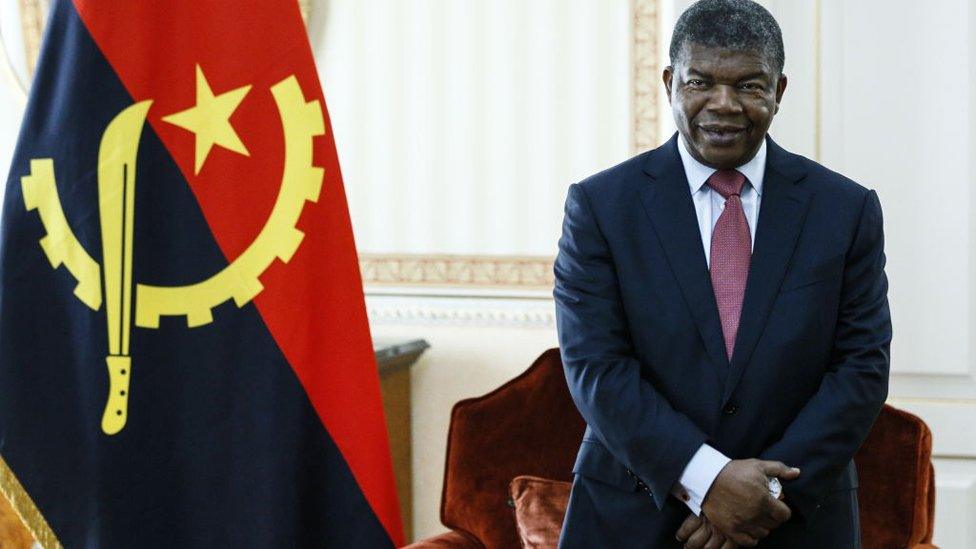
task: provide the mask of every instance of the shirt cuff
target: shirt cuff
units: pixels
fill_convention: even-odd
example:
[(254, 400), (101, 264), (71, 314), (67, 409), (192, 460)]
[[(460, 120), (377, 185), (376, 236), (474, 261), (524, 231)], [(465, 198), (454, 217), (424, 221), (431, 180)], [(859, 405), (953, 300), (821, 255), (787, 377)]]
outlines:
[(701, 445), (686, 466), (671, 492), (676, 497), (687, 505), (695, 515), (700, 515), (702, 503), (715, 479), (728, 462), (732, 460), (706, 443)]

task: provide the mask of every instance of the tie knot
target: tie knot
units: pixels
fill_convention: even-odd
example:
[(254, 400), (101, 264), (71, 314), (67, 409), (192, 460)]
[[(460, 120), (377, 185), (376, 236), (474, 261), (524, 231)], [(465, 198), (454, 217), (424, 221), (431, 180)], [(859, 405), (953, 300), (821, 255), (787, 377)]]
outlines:
[(723, 198), (728, 199), (731, 195), (739, 196), (746, 180), (745, 176), (737, 170), (718, 170), (711, 175), (706, 182), (710, 187), (720, 194)]

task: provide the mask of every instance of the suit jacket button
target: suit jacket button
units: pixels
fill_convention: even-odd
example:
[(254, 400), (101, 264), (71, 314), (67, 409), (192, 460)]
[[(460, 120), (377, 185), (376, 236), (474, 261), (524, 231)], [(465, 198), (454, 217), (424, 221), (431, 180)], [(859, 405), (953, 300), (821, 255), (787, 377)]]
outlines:
[(730, 403), (724, 407), (723, 412), (726, 415), (734, 415), (736, 414), (738, 410), (738, 406), (734, 404)]

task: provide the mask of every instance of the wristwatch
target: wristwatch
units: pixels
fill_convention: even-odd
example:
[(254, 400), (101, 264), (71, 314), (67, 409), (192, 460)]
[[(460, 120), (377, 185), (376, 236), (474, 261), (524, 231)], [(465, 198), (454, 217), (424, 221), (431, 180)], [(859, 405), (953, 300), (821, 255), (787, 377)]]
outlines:
[(782, 486), (778, 478), (774, 477), (768, 477), (768, 489), (771, 496), (776, 499), (779, 499), (782, 493)]

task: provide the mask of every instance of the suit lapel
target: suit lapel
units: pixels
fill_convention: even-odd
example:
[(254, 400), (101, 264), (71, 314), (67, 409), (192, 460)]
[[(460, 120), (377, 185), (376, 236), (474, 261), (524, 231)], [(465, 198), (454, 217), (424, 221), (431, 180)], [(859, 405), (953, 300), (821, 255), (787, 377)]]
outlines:
[(700, 335), (720, 379), (725, 379), (729, 369), (719, 317), (702, 244), (696, 213), (682, 163), (677, 148), (675, 136), (669, 142), (652, 152), (643, 170), (655, 180), (641, 188), (640, 195), (642, 204), (657, 234)]
[(811, 195), (809, 191), (795, 185), (807, 174), (798, 159), (768, 139), (768, 154), (757, 230), (737, 336), (723, 398), (723, 405), (728, 401), (741, 378), (766, 325), (768, 317), (790, 262), (805, 219)]

